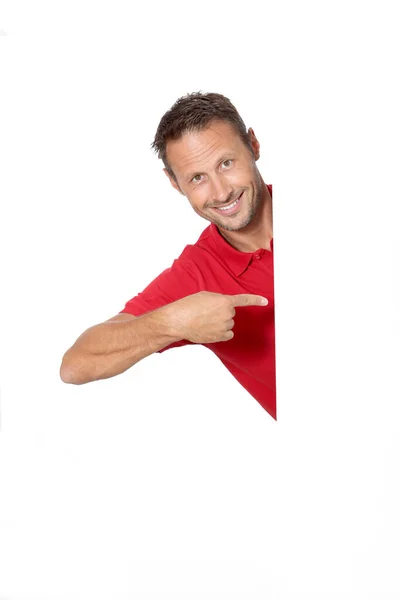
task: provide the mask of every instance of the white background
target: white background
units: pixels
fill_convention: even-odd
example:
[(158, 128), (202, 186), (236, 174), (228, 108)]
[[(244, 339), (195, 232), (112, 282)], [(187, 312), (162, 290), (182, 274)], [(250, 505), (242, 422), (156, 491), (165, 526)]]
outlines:
[[(145, 599), (392, 600), (400, 598), (399, 376), (400, 310), (398, 207), (399, 200), (398, 37), (394, 2), (283, 2), (241, 3), (17, 2), (1, 4), (0, 25), (1, 312), (0, 435), (0, 598), (9, 600), (42, 599)], [(149, 357), (119, 377), (81, 386), (65, 385), (58, 376), (62, 355), (85, 329), (114, 315), (175, 259), (208, 225), (169, 184), (150, 146), (160, 118), (179, 96), (198, 90), (227, 94), (261, 142), (260, 173), (273, 186), (278, 415), (276, 423), (205, 348), (185, 347)]]

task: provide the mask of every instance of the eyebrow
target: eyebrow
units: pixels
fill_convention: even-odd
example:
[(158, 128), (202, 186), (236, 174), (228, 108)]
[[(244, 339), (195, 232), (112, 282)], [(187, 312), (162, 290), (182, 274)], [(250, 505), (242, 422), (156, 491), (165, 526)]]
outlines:
[[(231, 159), (234, 157), (234, 153), (227, 153), (229, 152), (225, 153), (217, 160), (216, 165), (217, 166), (222, 162), (226, 160)], [(197, 170), (189, 173), (185, 175), (185, 178), (189, 183), (193, 177), (197, 175), (202, 174), (202, 171)]]

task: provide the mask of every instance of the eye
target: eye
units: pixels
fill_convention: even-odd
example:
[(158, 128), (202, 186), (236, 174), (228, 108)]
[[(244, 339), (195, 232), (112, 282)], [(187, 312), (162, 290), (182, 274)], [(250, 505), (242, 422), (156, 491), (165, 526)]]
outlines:
[(195, 183), (199, 183), (201, 179), (198, 178), (201, 178), (201, 175), (199, 174), (193, 177), (191, 181)]
[(225, 167), (230, 167), (233, 161), (232, 159), (227, 159), (223, 161), (222, 164)]

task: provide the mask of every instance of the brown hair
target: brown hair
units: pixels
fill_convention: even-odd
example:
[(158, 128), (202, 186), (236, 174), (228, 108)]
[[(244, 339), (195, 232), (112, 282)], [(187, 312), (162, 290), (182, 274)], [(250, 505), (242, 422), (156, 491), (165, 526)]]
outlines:
[(172, 177), (176, 178), (167, 162), (166, 155), (166, 145), (169, 140), (176, 140), (186, 133), (203, 129), (213, 120), (219, 120), (231, 123), (236, 131), (250, 151), (253, 152), (249, 137), (244, 123), (237, 110), (228, 98), (218, 93), (210, 93), (194, 92), (178, 99), (171, 108), (163, 116), (158, 126), (154, 140), (151, 147), (157, 154)]

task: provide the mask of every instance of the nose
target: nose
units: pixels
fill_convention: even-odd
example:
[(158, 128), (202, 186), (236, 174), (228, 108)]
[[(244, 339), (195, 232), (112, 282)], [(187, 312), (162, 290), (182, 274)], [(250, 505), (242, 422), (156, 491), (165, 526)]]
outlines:
[(210, 190), (212, 202), (214, 204), (218, 204), (218, 205), (226, 203), (232, 195), (234, 191), (231, 185), (226, 180), (223, 175), (216, 174), (210, 181), (211, 188)]

